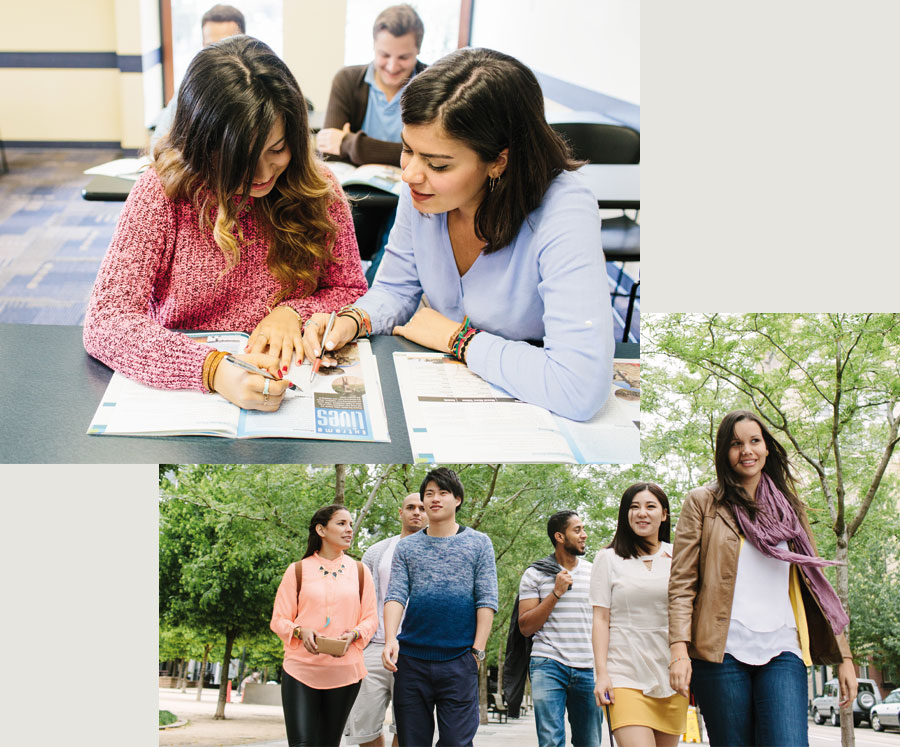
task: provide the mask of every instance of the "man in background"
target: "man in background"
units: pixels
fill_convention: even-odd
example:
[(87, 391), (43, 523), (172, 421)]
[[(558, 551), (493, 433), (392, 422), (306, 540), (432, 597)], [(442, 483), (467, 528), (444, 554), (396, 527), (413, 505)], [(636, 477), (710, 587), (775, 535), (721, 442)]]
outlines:
[[(382, 656), (385, 640), (383, 610), (390, 577), (390, 571), (395, 549), (399, 540), (418, 531), (428, 524), (420, 494), (414, 493), (404, 499), (399, 510), (401, 533), (378, 542), (367, 549), (361, 561), (371, 569), (375, 585), (379, 627), (364, 651), (364, 661), (368, 674), (364, 679), (344, 730), (345, 742), (349, 744), (359, 744), (363, 747), (384, 747), (383, 726), (386, 710), (392, 699), (394, 675), (383, 667)], [(392, 724), (391, 728), (394, 732), (393, 747), (397, 747), (396, 727)]]
[[(231, 5), (217, 4), (208, 10), (201, 19), (202, 43), (204, 48), (230, 36), (246, 33), (245, 19), (241, 11)], [(178, 90), (160, 113), (155, 129), (151, 137), (150, 144), (151, 151), (158, 140), (170, 130), (174, 120), (178, 94)]]

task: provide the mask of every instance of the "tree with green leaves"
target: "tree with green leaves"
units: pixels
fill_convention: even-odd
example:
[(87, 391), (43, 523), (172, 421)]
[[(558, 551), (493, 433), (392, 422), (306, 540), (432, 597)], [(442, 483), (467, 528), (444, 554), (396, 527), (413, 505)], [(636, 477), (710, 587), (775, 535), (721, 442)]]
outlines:
[[(850, 609), (850, 549), (873, 505), (897, 506), (898, 497), (895, 453), (900, 429), (900, 314), (670, 314), (644, 318), (643, 425), (642, 449), (645, 461), (658, 464), (686, 488), (714, 479), (712, 454), (716, 427), (726, 411), (740, 407), (755, 411), (790, 452), (810, 514), (817, 540), (841, 563), (834, 572), (836, 590), (845, 608)], [(842, 738), (845, 745), (853, 744), (852, 719), (847, 711), (842, 718)]]

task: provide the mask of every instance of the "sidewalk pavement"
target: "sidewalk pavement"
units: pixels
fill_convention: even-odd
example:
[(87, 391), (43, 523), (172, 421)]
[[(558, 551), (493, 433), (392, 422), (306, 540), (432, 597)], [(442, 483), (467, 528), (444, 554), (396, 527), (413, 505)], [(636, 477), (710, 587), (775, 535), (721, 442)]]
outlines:
[[(196, 701), (196, 691), (190, 689), (183, 693), (177, 689), (160, 688), (159, 693), (159, 709), (172, 711), (181, 719), (189, 720), (188, 726), (159, 730), (159, 747), (177, 747), (181, 745), (252, 745), (256, 747), (287, 747), (281, 706), (253, 705), (234, 702), (225, 705), (226, 720), (213, 721), (218, 692), (209, 688), (203, 690), (201, 702)], [(526, 715), (502, 724), (492, 721), (480, 726), (474, 741), (475, 747), (537, 747), (537, 742), (533, 711)], [(602, 745), (608, 745), (608, 736), (604, 730)], [(239, 695), (232, 698), (239, 700)]]

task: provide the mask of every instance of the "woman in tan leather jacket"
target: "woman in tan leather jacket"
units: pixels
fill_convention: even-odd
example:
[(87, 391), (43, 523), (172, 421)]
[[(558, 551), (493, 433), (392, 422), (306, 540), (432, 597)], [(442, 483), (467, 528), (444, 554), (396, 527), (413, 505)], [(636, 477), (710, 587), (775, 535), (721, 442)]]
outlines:
[(849, 620), (821, 567), (835, 562), (818, 559), (803, 504), (797, 499), (785, 449), (777, 442), (754, 413), (737, 410), (726, 415), (717, 431), (715, 457), (717, 483), (690, 491), (684, 502), (677, 526), (669, 588), (670, 681), (672, 688), (686, 696), (691, 687), (705, 717), (711, 745), (808, 745), (806, 667), (814, 663), (837, 665), (843, 705), (856, 697), (856, 675), (844, 633)]

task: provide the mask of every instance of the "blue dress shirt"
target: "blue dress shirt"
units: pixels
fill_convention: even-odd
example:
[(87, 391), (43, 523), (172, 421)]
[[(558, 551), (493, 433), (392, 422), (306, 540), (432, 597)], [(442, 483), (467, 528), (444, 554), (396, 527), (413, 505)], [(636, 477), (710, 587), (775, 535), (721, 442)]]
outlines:
[(368, 102), (364, 119), (360, 129), (372, 138), (392, 142), (401, 142), (401, 135), (402, 125), (400, 103), (402, 89), (388, 102), (386, 95), (376, 86), (374, 63), (370, 63), (363, 79), (369, 86)]
[[(424, 215), (413, 207), (408, 186), (404, 186), (382, 264), (371, 289), (356, 304), (370, 314), (374, 334), (391, 334), (395, 325), (404, 324), (412, 317), (424, 292), (432, 308), (451, 319), (460, 321), (468, 314), (473, 326), (483, 331), (473, 338), (467, 350), (467, 366), (481, 377), (519, 399), (578, 421), (591, 418), (605, 402), (611, 388), (614, 348), (611, 306), (601, 242), (601, 221), (595, 196), (577, 173), (563, 172), (551, 183), (540, 206), (529, 215), (511, 244), (490, 254), (481, 254), (461, 278), (457, 269), (447, 228), (447, 214)], [(544, 347), (535, 347), (524, 340), (542, 340)]]

